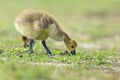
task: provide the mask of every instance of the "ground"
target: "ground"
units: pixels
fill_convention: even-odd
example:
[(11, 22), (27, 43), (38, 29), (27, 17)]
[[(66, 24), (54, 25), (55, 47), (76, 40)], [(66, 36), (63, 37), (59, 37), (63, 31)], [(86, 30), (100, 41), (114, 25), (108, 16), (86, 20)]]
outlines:
[[(120, 32), (119, 28), (120, 24), (120, 10), (119, 12), (120, 4), (119, 6), (120, 2), (119, 0), (91, 0), (93, 1), (85, 0), (82, 1), (78, 0), (27, 0), (23, 0), (19, 1), (15, 0), (9, 1), (5, 0), (1, 0), (0, 3), (0, 58), (0, 79), (3, 80), (58, 80), (111, 80), (119, 80), (120, 78), (120, 44), (119, 46), (120, 40)], [(44, 49), (40, 43), (40, 41), (36, 41), (34, 47), (35, 53), (29, 56), (28, 51), (27, 53), (28, 48), (24, 48), (22, 47), (21, 36), (15, 29), (14, 24), (15, 17), (22, 11), (26, 9), (37, 9), (46, 11), (55, 16), (61, 24), (62, 25), (62, 29), (68, 33), (72, 38), (76, 40), (78, 44), (77, 51), (77, 55), (75, 56), (64, 55), (64, 56), (59, 55), (59, 53), (63, 53), (66, 49), (63, 42), (57, 42), (51, 39), (46, 40), (49, 47), (55, 55), (56, 56), (51, 56), (47, 55)]]

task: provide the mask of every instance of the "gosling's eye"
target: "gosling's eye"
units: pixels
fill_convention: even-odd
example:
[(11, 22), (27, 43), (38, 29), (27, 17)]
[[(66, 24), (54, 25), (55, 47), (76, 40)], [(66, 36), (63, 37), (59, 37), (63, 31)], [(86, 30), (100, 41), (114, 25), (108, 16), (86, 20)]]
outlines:
[(72, 48), (74, 48), (73, 44), (71, 47)]

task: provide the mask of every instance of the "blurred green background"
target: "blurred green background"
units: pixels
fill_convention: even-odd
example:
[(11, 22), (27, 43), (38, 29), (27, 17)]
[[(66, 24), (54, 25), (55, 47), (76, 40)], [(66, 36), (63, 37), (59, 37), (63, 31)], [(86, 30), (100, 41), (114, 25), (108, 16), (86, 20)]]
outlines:
[(14, 21), (17, 15), (24, 10), (29, 9), (36, 9), (45, 11), (55, 16), (63, 26), (62, 27), (73, 39), (77, 40), (78, 43), (80, 48), (87, 48), (92, 47), (92, 48), (96, 47), (93, 45), (97, 45), (97, 48), (101, 48), (102, 44), (103, 45), (106, 47), (120, 47), (118, 44), (117, 46), (117, 42), (119, 42), (119, 37), (120, 29), (119, 31), (120, 19), (120, 11), (119, 9), (120, 5), (120, 1), (118, 0), (90, 0), (92, 1), (86, 0), (71, 0), (67, 1), (61, 0), (23, 0), (19, 1), (15, 0), (9, 1), (5, 0), (1, 0), (0, 3), (0, 23), (1, 27), (0, 32), (0, 37), (1, 39), (0, 46), (4, 47), (8, 46), (16, 46), (17, 43), (20, 43), (19, 33), (17, 33), (14, 27)]
[[(119, 51), (120, 47), (119, 42), (120, 44), (120, 38), (119, 33), (120, 35), (120, 28), (119, 30), (120, 24), (120, 0), (0, 0), (0, 49), (7, 49), (8, 51), (4, 52), (8, 55), (2, 55), (0, 56), (1, 60), (0, 71), (1, 76), (1, 80), (15, 80), (13, 79), (22, 80), (33, 80), (32, 77), (33, 77), (37, 80), (48, 80), (52, 79), (61, 80), (59, 79), (66, 80), (86, 80), (90, 78), (89, 80), (95, 80), (95, 79), (99, 80), (103, 80), (107, 79), (111, 80), (115, 80), (119, 77), (118, 74), (111, 76), (114, 74), (109, 74), (100, 72), (98, 71), (93, 71), (92, 73), (91, 69), (88, 73), (86, 70), (80, 72), (76, 70), (72, 70), (62, 69), (65, 67), (59, 68), (57, 68), (53, 66), (48, 68), (49, 67), (39, 66), (34, 66), (30, 67), (31, 66), (27, 64), (24, 62), (29, 62), (30, 58), (28, 60), (24, 61), (23, 60), (19, 62), (19, 58), (17, 58), (14, 56), (12, 56), (13, 60), (9, 58), (11, 50), (11, 48), (18, 48), (21, 44), (21, 40), (20, 35), (15, 29), (14, 25), (14, 21), (17, 15), (24, 10), (29, 9), (36, 9), (45, 11), (55, 16), (62, 25), (62, 29), (68, 33), (71, 37), (77, 41), (78, 45), (77, 51), (79, 52), (80, 51), (85, 50), (83, 51), (92, 50), (106, 50), (113, 49), (113, 48)], [(62, 41), (62, 43), (56, 42), (50, 39), (49, 38), (48, 45), (49, 45), (51, 49), (65, 49), (65, 47), (61, 47), (64, 45)], [(36, 51), (39, 50), (43, 51), (43, 49), (40, 44), (36, 44), (35, 47)], [(3, 61), (7, 59), (8, 63)], [(16, 59), (15, 63), (12, 62)], [(9, 62), (13, 63), (14, 64), (9, 64)], [(26, 69), (30, 68), (30, 71)], [(18, 64), (20, 63), (25, 63), (23, 64)], [(8, 78), (6, 77), (4, 76), (8, 76)], [(2, 64), (5, 63), (6, 65)], [(99, 78), (104, 77), (101, 79)], [(38, 43), (40, 42), (35, 42)], [(14, 54), (14, 49), (13, 52)], [(64, 78), (61, 77), (63, 76)], [(87, 76), (88, 78), (85, 77)], [(90, 77), (93, 76), (95, 77)]]

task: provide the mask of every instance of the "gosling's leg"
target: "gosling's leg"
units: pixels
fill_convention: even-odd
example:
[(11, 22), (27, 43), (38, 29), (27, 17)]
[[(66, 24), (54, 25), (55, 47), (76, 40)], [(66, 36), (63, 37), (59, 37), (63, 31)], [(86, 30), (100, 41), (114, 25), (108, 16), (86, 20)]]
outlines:
[(48, 54), (52, 54), (52, 53), (48, 48), (45, 41), (43, 41), (41, 42), (47, 53)]
[(29, 49), (30, 54), (33, 53), (34, 53), (33, 48), (34, 40), (33, 39), (29, 39), (29, 46), (30, 44)]
[(28, 43), (28, 38), (22, 35), (23, 47), (25, 48), (30, 46), (26, 43)]

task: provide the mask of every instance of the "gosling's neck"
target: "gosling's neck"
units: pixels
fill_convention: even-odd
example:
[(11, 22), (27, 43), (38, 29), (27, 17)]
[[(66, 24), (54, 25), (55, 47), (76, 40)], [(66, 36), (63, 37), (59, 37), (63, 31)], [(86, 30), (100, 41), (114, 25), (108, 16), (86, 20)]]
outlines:
[(64, 37), (65, 35), (64, 39), (64, 43), (67, 44), (68, 44), (68, 43), (71, 39), (67, 33), (64, 33)]

